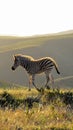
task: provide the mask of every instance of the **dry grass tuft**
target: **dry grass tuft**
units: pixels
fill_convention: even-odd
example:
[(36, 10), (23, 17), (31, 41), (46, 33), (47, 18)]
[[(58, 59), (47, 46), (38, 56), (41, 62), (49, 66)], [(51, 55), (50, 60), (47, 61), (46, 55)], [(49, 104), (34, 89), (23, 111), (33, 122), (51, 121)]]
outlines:
[[(15, 89), (13, 90), (9, 90), (3, 91), (5, 90), (0, 90), (0, 102), (3, 98), (3, 101), (6, 101), (4, 105), (7, 105), (0, 108), (0, 130), (73, 130), (73, 96), (73, 92), (64, 91), (54, 90), (46, 90), (45, 89), (44, 94), (40, 93), (33, 89), (32, 89), (31, 93), (30, 91), (29, 93), (27, 89), (22, 90), (22, 89), (15, 90)], [(33, 100), (32, 107), (29, 107), (29, 103)], [(0, 104), (1, 106), (1, 101)], [(26, 105), (25, 103), (26, 101)], [(9, 105), (10, 103), (10, 107)], [(12, 107), (11, 105), (12, 103)], [(9, 104), (6, 104), (7, 103)]]

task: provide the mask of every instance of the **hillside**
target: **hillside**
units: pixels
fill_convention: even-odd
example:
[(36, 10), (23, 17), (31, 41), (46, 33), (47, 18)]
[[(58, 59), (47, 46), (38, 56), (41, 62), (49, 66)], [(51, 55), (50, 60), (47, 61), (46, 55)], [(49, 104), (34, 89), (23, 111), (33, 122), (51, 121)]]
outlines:
[[(0, 39), (0, 130), (73, 130), (73, 68), (73, 38), (73, 33), (72, 31), (68, 31), (66, 32), (62, 32), (57, 34), (29, 37), (15, 37), (1, 36)], [(13, 55), (19, 53), (21, 53), (26, 55), (30, 55), (34, 57), (34, 58), (38, 58), (46, 56), (50, 56), (54, 58), (58, 64), (61, 75), (57, 75), (56, 71), (54, 68), (53, 73), (55, 79), (55, 83), (53, 87), (53, 89), (51, 83), (50, 84), (51, 89), (44, 89), (45, 79), (45, 75), (43, 74), (39, 75), (36, 76), (36, 80), (35, 81), (38, 87), (39, 87), (39, 91), (38, 91), (34, 88), (31, 89), (31, 91), (28, 91), (28, 76), (26, 72), (23, 68), (19, 67), (15, 72), (12, 72), (11, 68), (13, 64)]]
[(48, 40), (53, 39), (59, 39), (64, 38), (73, 37), (73, 30), (69, 31), (66, 31), (53, 34), (48, 34), (50, 35), (46, 34), (48, 35), (39, 35), (27, 37), (23, 37), (9, 36), (0, 36), (0, 53), (6, 52), (9, 51), (16, 50), (24, 48), (32, 47), (33, 46), (38, 46), (44, 43)]
[[(60, 78), (64, 78), (68, 76), (73, 76), (73, 70), (72, 72), (73, 64), (73, 59), (72, 61), (73, 53), (73, 33), (69, 31), (69, 33), (64, 32), (64, 35), (63, 33), (59, 34), (47, 35), (38, 36), (30, 37), (0, 37), (0, 81), (4, 81), (13, 83), (18, 84), (25, 86), (28, 86), (28, 76), (24, 70), (20, 67), (13, 73), (11, 69), (11, 67), (13, 64), (13, 60), (12, 55), (15, 54), (20, 53), (33, 56), (34, 58), (38, 58), (46, 56), (50, 56), (54, 58), (56, 61), (58, 63), (61, 74), (60, 76), (56, 74), (55, 68), (53, 72), (54, 76), (55, 79)], [(45, 76), (43, 75), (41, 75), (39, 79), (39, 76), (36, 76), (36, 82), (38, 85), (39, 86), (45, 84)], [(67, 86), (67, 80), (61, 80), (60, 83), (58, 81), (57, 87), (58, 85), (59, 87), (61, 82), (64, 85), (62, 86)], [(72, 78), (68, 80), (68, 86), (71, 87), (72, 87), (73, 82), (73, 78)]]

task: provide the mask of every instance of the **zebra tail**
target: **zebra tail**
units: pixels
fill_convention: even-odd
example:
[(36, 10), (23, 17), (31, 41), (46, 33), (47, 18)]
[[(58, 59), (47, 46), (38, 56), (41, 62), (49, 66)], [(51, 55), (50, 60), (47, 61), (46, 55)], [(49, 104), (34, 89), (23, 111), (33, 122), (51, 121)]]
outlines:
[(60, 74), (60, 72), (57, 64), (55, 62), (54, 64), (55, 68), (58, 74)]

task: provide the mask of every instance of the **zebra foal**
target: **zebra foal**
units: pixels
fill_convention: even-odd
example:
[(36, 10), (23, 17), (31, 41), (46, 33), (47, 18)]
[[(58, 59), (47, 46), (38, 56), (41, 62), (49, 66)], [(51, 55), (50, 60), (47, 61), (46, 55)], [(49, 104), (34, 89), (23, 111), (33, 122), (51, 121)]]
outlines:
[(13, 72), (18, 66), (22, 66), (27, 72), (29, 75), (29, 90), (31, 90), (31, 89), (30, 85), (33, 84), (36, 89), (39, 90), (35, 84), (34, 82), (35, 78), (35, 75), (38, 74), (43, 73), (44, 72), (46, 76), (46, 84), (45, 85), (46, 87), (50, 79), (52, 83), (54, 82), (53, 77), (51, 73), (51, 72), (54, 66), (58, 74), (60, 74), (57, 63), (56, 64), (55, 60), (50, 57), (45, 57), (38, 59), (37, 60), (30, 56), (18, 54), (16, 55), (12, 56), (14, 57), (14, 63), (12, 67)]

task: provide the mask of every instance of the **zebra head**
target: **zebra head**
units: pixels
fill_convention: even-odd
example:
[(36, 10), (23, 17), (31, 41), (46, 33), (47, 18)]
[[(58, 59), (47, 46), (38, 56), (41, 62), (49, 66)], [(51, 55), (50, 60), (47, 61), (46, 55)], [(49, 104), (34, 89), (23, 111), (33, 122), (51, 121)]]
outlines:
[(20, 60), (19, 56), (13, 56), (14, 62), (14, 63), (11, 69), (14, 71), (20, 64)]

